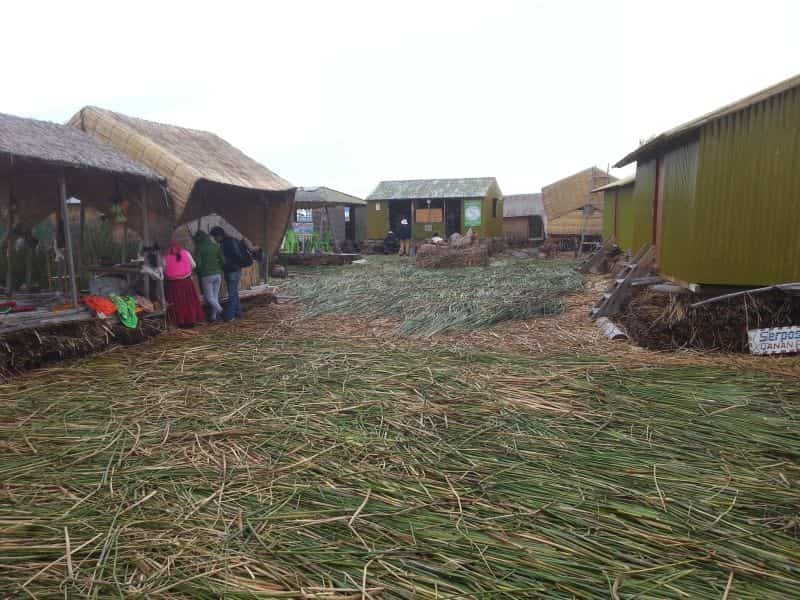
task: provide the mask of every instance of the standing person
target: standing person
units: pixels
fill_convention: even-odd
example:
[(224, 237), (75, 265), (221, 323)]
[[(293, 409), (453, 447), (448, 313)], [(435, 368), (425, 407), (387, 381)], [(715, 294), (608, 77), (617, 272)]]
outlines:
[(195, 262), (191, 254), (178, 241), (173, 240), (164, 259), (165, 267), (166, 287), (165, 291), (166, 299), (169, 305), (169, 312), (172, 319), (177, 325), (189, 327), (203, 320), (203, 313), (195, 286), (191, 278)]
[(214, 226), (209, 233), (221, 247), (224, 259), (223, 275), (228, 291), (228, 301), (223, 310), (223, 320), (228, 321), (242, 316), (239, 294), (239, 286), (241, 275), (241, 269), (246, 261), (238, 240), (226, 234), (223, 228), (219, 226)]
[(224, 259), (221, 247), (204, 231), (198, 230), (194, 237), (196, 262), (196, 272), (200, 282), (204, 297), (209, 306), (208, 321), (213, 322), (221, 317), (223, 310), (219, 302), (219, 294), (224, 266)]
[(411, 236), (411, 228), (406, 218), (402, 218), (398, 232), (398, 237), (400, 241), (400, 247), (399, 254), (409, 256), (410, 254)]

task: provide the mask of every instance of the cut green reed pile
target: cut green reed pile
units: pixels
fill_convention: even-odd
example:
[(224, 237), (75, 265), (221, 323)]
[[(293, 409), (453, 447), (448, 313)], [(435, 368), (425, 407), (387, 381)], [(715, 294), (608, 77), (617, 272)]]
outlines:
[(798, 422), (800, 382), (701, 368), (616, 368), (596, 356), (532, 358), (482, 351), (449, 352), (407, 343), (401, 348), (294, 339), (289, 328), (260, 324), (268, 310), (239, 325), (206, 329), (194, 337), (168, 336), (145, 348), (128, 349), (27, 376), (0, 389), (0, 597), (181, 598), (527, 598), (716, 599), (795, 598), (800, 585)]
[(351, 265), (341, 268), (317, 271), (315, 275), (292, 278), (282, 286), (284, 293), (298, 296), (303, 302), (305, 314), (312, 316), (335, 313), (372, 317), (392, 317), (400, 319), (399, 332), (413, 336), (428, 336), (447, 330), (472, 330), (508, 320), (519, 320), (561, 313), (563, 309), (562, 297), (581, 288), (582, 278), (569, 263), (550, 261), (497, 261), (496, 266), (447, 269), (421, 269), (393, 257), (387, 258), (369, 256), (367, 265)]

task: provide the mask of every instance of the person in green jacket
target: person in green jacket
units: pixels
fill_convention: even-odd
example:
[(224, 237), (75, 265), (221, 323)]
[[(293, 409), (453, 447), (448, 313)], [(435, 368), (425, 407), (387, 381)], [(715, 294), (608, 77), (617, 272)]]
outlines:
[(223, 311), (219, 301), (219, 293), (221, 285), (224, 262), (224, 258), (221, 247), (204, 231), (198, 230), (194, 237), (195, 247), (194, 257), (196, 262), (196, 272), (199, 278), (203, 295), (209, 307), (208, 317), (210, 322), (218, 320)]

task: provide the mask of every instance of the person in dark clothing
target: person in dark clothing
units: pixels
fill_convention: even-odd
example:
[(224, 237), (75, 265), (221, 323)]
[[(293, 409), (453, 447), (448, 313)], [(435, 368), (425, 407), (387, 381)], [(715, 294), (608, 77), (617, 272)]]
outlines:
[(398, 241), (396, 236), (393, 231), (389, 231), (386, 237), (384, 238), (383, 243), (384, 254), (393, 254), (397, 253), (398, 249)]
[(408, 256), (410, 254), (412, 231), (407, 219), (403, 218), (398, 229), (398, 238), (400, 241), (400, 245), (399, 254)]
[(228, 321), (242, 316), (239, 294), (239, 287), (241, 276), (242, 259), (238, 240), (228, 235), (222, 227), (216, 226), (211, 229), (209, 233), (221, 247), (224, 259), (223, 274), (228, 293), (228, 301), (223, 308), (223, 320)]

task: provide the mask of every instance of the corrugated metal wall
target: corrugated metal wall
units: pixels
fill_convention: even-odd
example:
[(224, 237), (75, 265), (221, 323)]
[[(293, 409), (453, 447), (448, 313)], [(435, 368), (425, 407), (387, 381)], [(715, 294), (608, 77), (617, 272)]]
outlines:
[[(798, 231), (800, 200), (800, 91), (793, 90), (703, 127), (699, 144), (689, 145), (667, 155), (662, 268), (666, 274), (686, 282), (731, 285), (763, 285), (800, 280), (800, 236)], [(696, 190), (692, 190), (692, 153), (696, 154)]]
[(636, 179), (632, 196), (632, 238), (631, 248), (634, 253), (638, 252), (644, 245), (652, 242), (653, 197), (655, 193), (656, 171), (656, 160), (637, 164)]
[(658, 255), (660, 272), (668, 276), (687, 282), (698, 281), (684, 276), (697, 262), (699, 257), (697, 245), (698, 237), (701, 243), (709, 242), (701, 232), (697, 230), (695, 211), (699, 205), (696, 201), (696, 182), (698, 170), (698, 158), (699, 142), (693, 142), (670, 151), (662, 159), (664, 163), (664, 193), (661, 228), (661, 242)]
[(603, 213), (603, 240), (609, 240), (615, 236), (615, 222), (617, 189), (612, 189), (603, 192), (603, 200), (604, 204)]
[(633, 195), (634, 187), (631, 185), (617, 189), (617, 208), (618, 212), (617, 217), (617, 243), (622, 250), (629, 251), (634, 253), (639, 249), (634, 249), (634, 226), (633, 203)]

